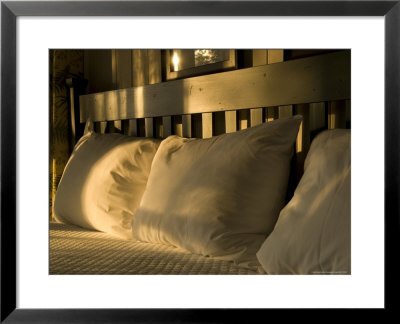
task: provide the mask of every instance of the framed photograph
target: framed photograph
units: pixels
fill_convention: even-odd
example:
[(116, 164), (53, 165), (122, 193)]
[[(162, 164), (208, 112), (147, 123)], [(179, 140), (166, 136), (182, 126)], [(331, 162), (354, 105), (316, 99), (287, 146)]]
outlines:
[[(73, 1), (1, 1), (1, 287), (1, 306), (0, 321), (6, 323), (133, 323), (234, 323), (240, 318), (266, 318), (271, 309), (312, 309), (309, 299), (330, 300), (317, 308), (353, 308), (395, 310), (398, 281), (394, 259), (399, 252), (399, 198), (400, 104), (399, 96), (400, 72), (400, 1), (237, 1)], [(271, 15), (273, 23), (262, 37), (275, 39), (259, 48), (286, 48), (301, 49), (302, 45), (286, 47), (280, 38), (272, 33), (279, 26), (275, 19), (284, 17), (287, 23), (293, 16), (296, 21), (285, 35), (293, 34), (299, 26), (299, 18), (308, 17), (307, 31), (318, 31), (329, 41), (320, 49), (327, 49), (340, 24), (332, 32), (325, 24), (328, 20), (352, 17), (379, 17), (372, 24), (367, 39), (372, 41), (379, 67), (385, 69), (383, 74), (369, 60), (368, 71), (355, 58), (362, 58), (362, 51), (352, 49), (352, 40), (340, 43), (343, 49), (351, 49), (351, 93), (363, 98), (352, 112), (352, 128), (359, 135), (352, 137), (352, 160), (360, 166), (377, 157), (379, 161), (373, 165), (377, 169), (354, 169), (354, 180), (370, 193), (352, 191), (352, 204), (371, 210), (374, 215), (367, 218), (356, 208), (357, 215), (351, 229), (362, 228), (363, 238), (377, 236), (381, 238), (376, 246), (352, 245), (356, 252), (351, 260), (365, 260), (347, 276), (271, 276), (260, 284), (256, 276), (222, 276), (217, 279), (204, 276), (198, 276), (195, 282), (183, 275), (178, 282), (173, 276), (91, 276), (49, 275), (48, 231), (48, 195), (48, 91), (49, 79), (48, 66), (49, 48), (63, 49), (63, 35), (59, 30), (50, 48), (41, 41), (51, 31), (45, 23), (71, 28), (71, 17), (75, 17), (77, 26), (87, 19), (92, 24), (85, 24), (98, 45), (106, 37), (110, 43), (102, 48), (131, 49), (134, 42), (140, 49), (169, 48), (209, 48), (257, 48), (236, 46), (234, 41), (247, 35), (258, 38), (265, 22)], [(182, 78), (234, 69), (239, 59), (233, 49), (216, 52), (171, 50), (166, 57), (168, 80), (178, 80), (167, 84), (182, 85), (182, 92), (189, 93), (192, 89)], [(193, 40), (183, 38), (188, 47), (176, 42), (167, 43), (169, 34), (161, 29), (146, 35), (153, 21), (146, 21), (146, 17), (159, 17), (163, 24), (171, 16), (169, 36), (185, 29), (183, 24), (202, 23), (196, 35), (204, 38)], [(128, 33), (132, 38), (126, 47), (114, 41), (116, 33), (104, 28), (100, 34), (95, 28), (113, 17), (119, 22), (118, 28), (126, 42)], [(44, 19), (40, 35), (21, 42), (21, 32), (27, 28), (19, 18), (27, 17), (30, 23)], [(228, 44), (219, 45), (220, 39), (210, 36), (222, 22), (230, 26), (225, 31)], [(254, 21), (252, 33), (226, 33), (231, 27)], [(29, 72), (36, 78), (25, 80), (21, 71), (35, 67), (40, 62), (45, 67), (40, 74)], [(242, 84), (249, 88), (257, 86), (243, 78), (234, 90), (236, 99), (241, 100)], [(140, 105), (147, 99), (158, 107), (155, 92), (134, 97)], [(373, 94), (384, 100), (384, 107), (368, 105)], [(201, 100), (207, 96), (207, 88), (197, 85), (195, 96)], [(256, 76), (267, 80), (270, 73), (261, 67)], [(192, 79), (212, 80), (211, 88), (223, 79), (205, 77)], [(137, 17), (138, 23), (133, 30), (126, 20)], [(83, 36), (74, 48), (84, 49), (86, 42)], [(367, 299), (360, 308), (357, 303), (360, 293)], [(33, 90), (36, 83), (44, 84), (44, 91)], [(368, 87), (368, 80), (379, 81), (375, 88)], [(378, 279), (374, 284), (366, 274), (372, 273)], [(365, 108), (369, 118), (359, 121)], [(375, 131), (376, 124), (384, 125), (384, 131)], [(44, 210), (35, 210), (39, 199)], [(362, 35), (363, 30), (359, 27), (353, 35)], [(153, 46), (154, 38), (159, 36), (160, 42)], [(310, 66), (294, 65), (306, 71)], [(368, 303), (369, 294), (378, 296)], [(209, 29), (206, 19), (214, 20)], [(20, 59), (23, 55), (29, 54), (29, 59)], [(192, 125), (184, 117), (181, 122)], [(312, 33), (303, 33), (308, 40)], [(24, 179), (29, 186), (22, 188)], [(339, 294), (331, 298), (333, 290)], [(279, 306), (274, 300), (284, 301)], [(37, 145), (39, 139), (46, 144)], [(365, 159), (356, 158), (360, 153)], [(376, 174), (384, 176), (380, 181)], [(240, 74), (246, 76), (245, 68)], [(375, 75), (369, 79), (373, 69)], [(168, 92), (169, 86), (161, 91)]]
[(166, 64), (166, 79), (170, 80), (202, 75), (235, 69), (237, 64), (236, 55), (236, 51), (232, 49), (174, 49), (172, 50), (165, 50)]

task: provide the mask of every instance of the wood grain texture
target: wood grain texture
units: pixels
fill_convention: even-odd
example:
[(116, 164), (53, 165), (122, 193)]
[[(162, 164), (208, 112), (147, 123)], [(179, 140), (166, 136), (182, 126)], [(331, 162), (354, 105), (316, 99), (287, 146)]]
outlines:
[(286, 105), (284, 106), (279, 106), (278, 109), (278, 118), (282, 118), (289, 117), (293, 116), (293, 106), (291, 105)]
[(132, 88), (93, 94), (80, 97), (81, 112), (80, 121), (85, 121), (89, 116), (94, 121), (125, 119), (164, 116), (166, 111), (170, 115), (178, 115), (222, 111), (241, 109), (277, 106), (334, 100), (350, 99), (350, 57), (348, 52), (336, 52), (313, 57), (285, 62), (185, 79)]
[(322, 129), (327, 128), (326, 109), (326, 104), (325, 102), (321, 102), (319, 103), (313, 103), (309, 105), (310, 125), (310, 131), (317, 131)]
[(102, 134), (106, 133), (107, 125), (107, 121), (103, 121), (105, 122), (100, 122), (99, 125), (99, 132)]
[(264, 49), (256, 49), (252, 51), (252, 66), (258, 66), (268, 64), (268, 50)]
[(237, 130), (237, 112), (235, 111), (226, 111), (225, 114), (225, 129), (226, 133), (230, 133), (238, 131)]
[(183, 115), (182, 118), (182, 136), (184, 137), (188, 137), (188, 138), (192, 137), (192, 124), (191, 115)]
[(213, 118), (212, 113), (203, 113), (202, 116), (202, 138), (209, 138), (213, 136)]
[(267, 64), (272, 64), (282, 62), (284, 61), (284, 50), (282, 49), (270, 49), (269, 51), (268, 49), (267, 60)]
[(250, 109), (250, 126), (252, 127), (261, 124), (263, 121), (263, 108), (253, 108), (255, 109)]
[[(148, 62), (148, 55), (147, 50), (143, 49), (134, 49), (136, 50), (132, 50), (132, 81), (133, 87), (136, 87), (146, 85), (149, 83)], [(142, 117), (146, 117), (144, 116), (131, 116), (134, 117), (138, 118)]]
[(122, 49), (117, 50), (113, 50), (114, 54), (113, 61), (114, 59), (113, 68), (116, 72), (112, 74), (115, 75), (115, 89), (129, 88), (133, 86), (132, 79), (132, 71), (131, 67), (132, 61), (132, 50)]
[(148, 51), (147, 49), (148, 61), (148, 72), (149, 76), (148, 79), (148, 83), (151, 84), (159, 83), (162, 81), (162, 77), (161, 54), (161, 50), (149, 49)]
[(145, 118), (145, 137), (154, 137), (154, 122), (153, 118)]

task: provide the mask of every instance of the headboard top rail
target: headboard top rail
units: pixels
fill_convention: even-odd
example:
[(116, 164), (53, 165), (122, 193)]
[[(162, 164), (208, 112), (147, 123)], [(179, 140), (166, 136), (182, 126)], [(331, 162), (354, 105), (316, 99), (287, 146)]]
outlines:
[(350, 99), (350, 54), (347, 50), (307, 58), (237, 70), (137, 87), (85, 95), (80, 97), (80, 121), (85, 122), (89, 117), (93, 122), (192, 114), (236, 110), (251, 108), (319, 102), (333, 100), (343, 100)]

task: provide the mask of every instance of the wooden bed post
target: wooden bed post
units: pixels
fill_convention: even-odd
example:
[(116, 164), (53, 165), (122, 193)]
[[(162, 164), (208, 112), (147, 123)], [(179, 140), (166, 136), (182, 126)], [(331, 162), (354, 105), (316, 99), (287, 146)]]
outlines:
[(87, 85), (87, 80), (75, 78), (70, 78), (65, 80), (68, 87), (69, 95), (69, 120), (70, 126), (69, 130), (70, 146), (70, 151), (71, 153), (78, 139), (83, 135), (84, 125), (80, 123), (80, 117), (79, 96), (85, 93)]

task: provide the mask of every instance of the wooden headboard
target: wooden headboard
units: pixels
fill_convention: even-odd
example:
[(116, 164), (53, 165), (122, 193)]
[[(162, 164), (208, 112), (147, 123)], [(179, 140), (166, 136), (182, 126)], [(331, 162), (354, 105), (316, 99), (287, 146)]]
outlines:
[(299, 114), (304, 115), (296, 143), (296, 159), (295, 176), (298, 180), (302, 173), (303, 163), (313, 137), (323, 129), (342, 128), (350, 128), (350, 101), (351, 97), (350, 58), (350, 51), (339, 51), (301, 59), (231, 71), (137, 87), (80, 96), (80, 120), (83, 124), (89, 117), (93, 121), (98, 132), (121, 132), (128, 135), (164, 138), (172, 134), (188, 137), (206, 138), (223, 133), (232, 132), (283, 117)]

